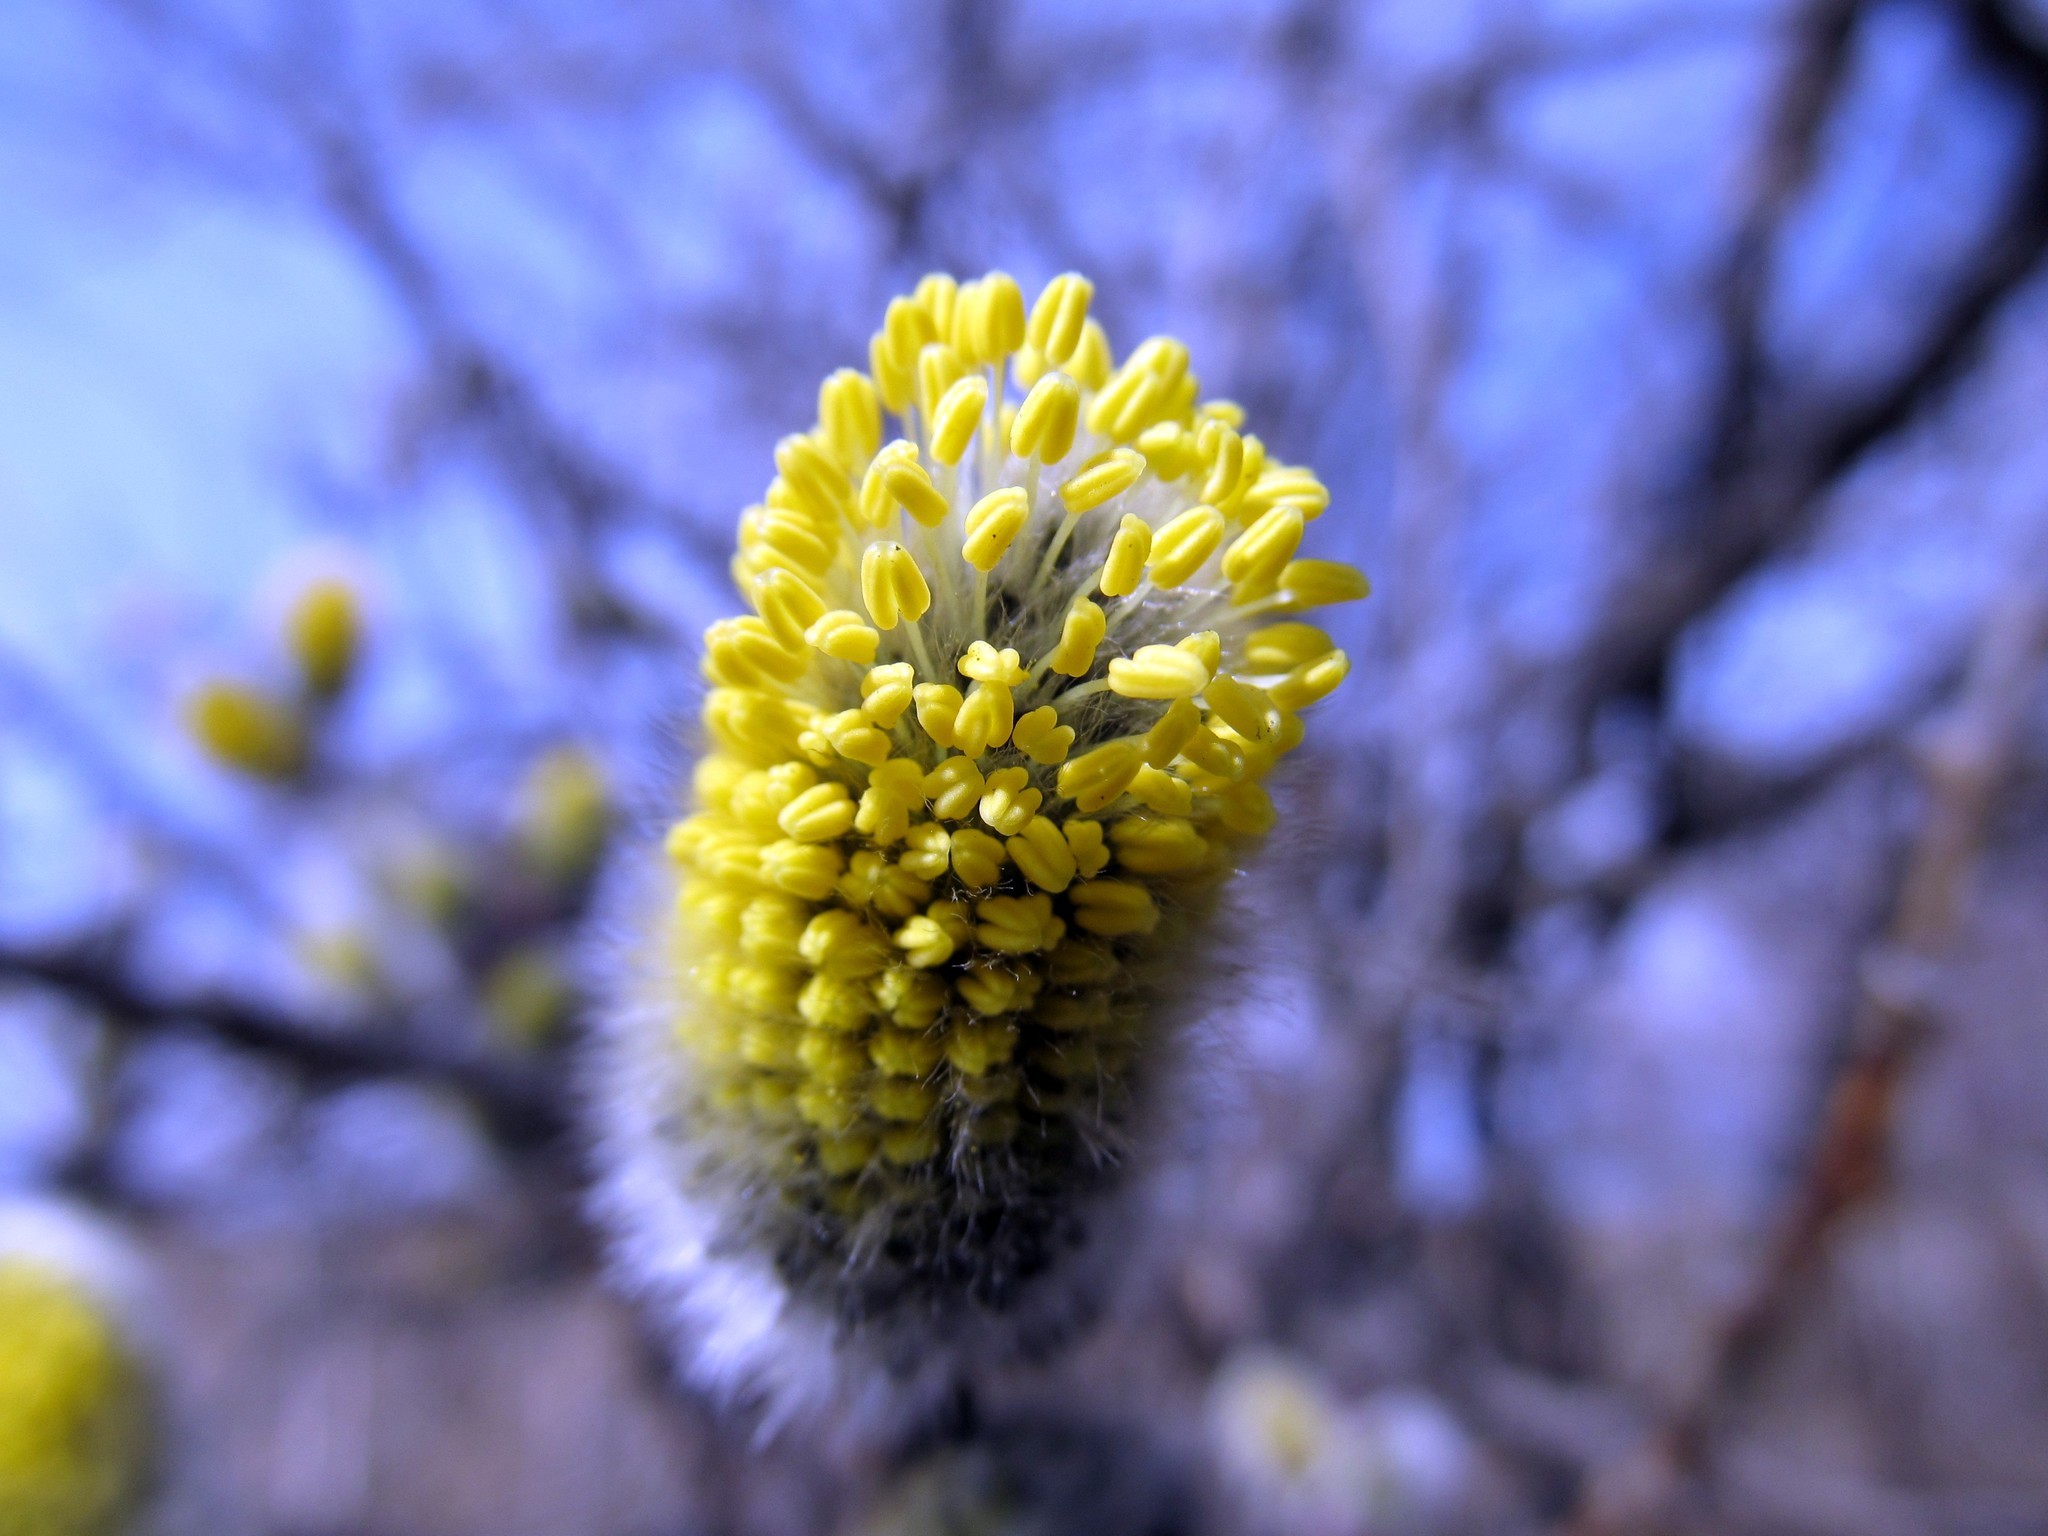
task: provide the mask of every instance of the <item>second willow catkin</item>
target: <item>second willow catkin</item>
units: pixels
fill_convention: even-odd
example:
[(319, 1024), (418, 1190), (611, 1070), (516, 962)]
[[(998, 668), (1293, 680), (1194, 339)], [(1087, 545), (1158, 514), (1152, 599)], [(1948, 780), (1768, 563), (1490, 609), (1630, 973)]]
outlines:
[(669, 896), (613, 1038), (605, 1089), (593, 1100), (607, 1173), (601, 1202), (625, 1270), (670, 1313), (704, 1377), (759, 1376), (794, 1331), (823, 1355), (847, 1339), (929, 1341), (954, 1317), (1005, 1310), (1059, 1257), (1083, 1201), (1120, 1154), (1132, 1111), (1167, 1043), (1176, 995), (1205, 960), (1218, 890), (1275, 820), (1263, 780), (1303, 738), (1302, 713), (1345, 679), (1347, 658), (1303, 613), (1367, 595), (1359, 571), (1300, 552), (1329, 496), (1310, 471), (1272, 459), (1229, 401), (1202, 401), (1182, 343), (1155, 336), (1117, 365), (1080, 276), (1056, 277), (1029, 311), (1008, 275), (963, 284), (935, 275), (889, 306), (865, 373), (843, 369), (823, 382), (816, 426), (777, 444), (775, 481), (740, 518), (733, 576), (755, 611), (714, 624), (705, 637), (703, 739), (685, 815), (668, 832)]

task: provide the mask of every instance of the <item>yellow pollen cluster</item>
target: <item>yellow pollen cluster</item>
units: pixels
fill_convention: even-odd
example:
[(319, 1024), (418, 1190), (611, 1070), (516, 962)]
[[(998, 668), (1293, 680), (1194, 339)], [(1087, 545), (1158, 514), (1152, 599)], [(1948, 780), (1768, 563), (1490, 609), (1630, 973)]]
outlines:
[(1117, 363), (1079, 275), (1056, 277), (1028, 308), (1016, 281), (1000, 271), (964, 284), (935, 274), (889, 305), (864, 372), (840, 370), (823, 383), (815, 427), (780, 442), (766, 495), (741, 515), (733, 576), (755, 612), (712, 625), (704, 644), (706, 752), (695, 770), (691, 813), (672, 828), (674, 1028), (703, 1115), (748, 1133), (738, 1145), (809, 1210), (857, 1216), (975, 1166), (1029, 1167), (1070, 1153), (1116, 1113), (1162, 997), (1220, 882), (1276, 815), (1261, 781), (1303, 739), (1301, 712), (1339, 686), (1349, 661), (1302, 612), (1368, 594), (1359, 571), (1300, 553), (1329, 496), (1310, 471), (1273, 459), (1229, 401), (1203, 402), (1183, 344), (1155, 336)]

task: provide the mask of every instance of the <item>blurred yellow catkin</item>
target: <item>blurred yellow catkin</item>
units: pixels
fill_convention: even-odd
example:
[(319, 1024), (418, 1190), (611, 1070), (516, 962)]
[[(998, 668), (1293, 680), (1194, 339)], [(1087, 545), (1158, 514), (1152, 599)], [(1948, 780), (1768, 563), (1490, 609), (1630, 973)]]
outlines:
[(70, 1281), (21, 1260), (0, 1260), (0, 1536), (100, 1536), (122, 1530), (141, 1497), (147, 1461), (147, 1396), (142, 1377), (106, 1314)]
[(188, 699), (185, 712), (187, 728), (198, 745), (220, 764), (254, 777), (272, 781), (288, 780), (300, 771), (306, 759), (306, 725), (296, 709), (249, 685), (216, 678), (203, 683)]
[(603, 771), (583, 749), (567, 745), (551, 749), (534, 763), (520, 790), (516, 836), (529, 863), (550, 882), (570, 886), (588, 876), (602, 852), (613, 814), (610, 793)]
[(286, 617), (287, 644), (310, 696), (327, 700), (341, 693), (352, 677), (361, 647), (362, 625), (360, 605), (352, 587), (337, 578), (316, 580), (301, 593)]

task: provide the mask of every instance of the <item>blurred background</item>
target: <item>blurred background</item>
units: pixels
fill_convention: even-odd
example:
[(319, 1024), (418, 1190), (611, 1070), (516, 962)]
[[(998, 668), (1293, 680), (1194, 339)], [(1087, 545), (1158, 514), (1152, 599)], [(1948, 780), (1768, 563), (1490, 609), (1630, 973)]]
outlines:
[[(159, 1528), (268, 1536), (996, 1531), (2033, 1533), (2048, 1526), (2048, 7), (2032, 0), (1457, 0), (696, 4), (685, 0), (11, 0), (0, 56), (0, 1201), (97, 1215), (147, 1283), (119, 1327), (155, 1385)], [(1356, 666), (1292, 771), (1282, 832), (1247, 886), (1249, 969), (1146, 1182), (1153, 1221), (1103, 1326), (1069, 1357), (992, 1390), (976, 1422), (903, 1438), (753, 1434), (673, 1383), (580, 1220), (568, 1066), (621, 873), (673, 803), (703, 624), (731, 609), (731, 529), (830, 368), (860, 363), (886, 300), (928, 270), (1003, 267), (1025, 285), (1082, 269), (1118, 350), (1169, 329), (1282, 458), (1315, 466), (1334, 495), (1311, 552), (1365, 565), (1379, 594), (1340, 620)]]

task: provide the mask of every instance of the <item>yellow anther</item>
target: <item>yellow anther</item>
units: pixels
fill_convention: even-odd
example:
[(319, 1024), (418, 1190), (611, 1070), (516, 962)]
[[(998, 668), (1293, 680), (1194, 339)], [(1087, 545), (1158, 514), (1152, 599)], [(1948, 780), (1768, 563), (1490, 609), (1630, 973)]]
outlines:
[(896, 355), (915, 361), (924, 346), (940, 339), (940, 333), (929, 310), (914, 298), (897, 298), (890, 301), (885, 314), (883, 331)]
[(1175, 642), (1175, 648), (1188, 653), (1200, 659), (1207, 673), (1213, 676), (1220, 666), (1222, 649), (1220, 635), (1211, 629), (1192, 633)]
[[(870, 1097), (876, 1113), (885, 1119), (906, 1124), (920, 1122), (937, 1107), (938, 1091), (928, 1084), (900, 1079), (885, 1079), (873, 1085)], [(884, 1152), (888, 1155), (891, 1132), (884, 1136)]]
[(1211, 679), (1204, 691), (1204, 698), (1214, 715), (1248, 741), (1265, 741), (1278, 727), (1278, 714), (1265, 691), (1226, 675), (1219, 674)]
[(942, 876), (950, 866), (950, 833), (937, 822), (927, 822), (910, 827), (898, 857), (899, 867), (920, 879), (935, 880)]
[(872, 991), (862, 980), (820, 972), (803, 985), (796, 999), (796, 1010), (805, 1022), (816, 1028), (850, 1033), (862, 1028), (873, 1014)]
[(979, 376), (967, 376), (954, 382), (939, 400), (933, 414), (931, 432), (931, 455), (941, 464), (956, 465), (972, 443), (987, 405), (989, 392), (986, 380)]
[(1101, 608), (1087, 597), (1079, 597), (1074, 601), (1065, 618), (1060, 639), (1047, 661), (1050, 670), (1065, 676), (1083, 677), (1092, 669), (1096, 651), (1106, 633), (1106, 618)]
[(1328, 508), (1329, 491), (1312, 472), (1304, 468), (1273, 464), (1268, 466), (1244, 497), (1245, 507), (1259, 511), (1278, 505), (1294, 505), (1300, 509), (1307, 520), (1313, 521)]
[(1230, 519), (1252, 521), (1265, 509), (1265, 505), (1249, 506), (1250, 494), (1263, 474), (1266, 464), (1266, 451), (1262, 440), (1254, 434), (1245, 434), (1242, 439), (1243, 457), (1240, 474), (1235, 487), (1229, 494), (1217, 500), (1216, 504)]
[(1130, 449), (1118, 448), (1096, 457), (1059, 487), (1058, 494), (1069, 516), (1076, 516), (1091, 510), (1122, 494), (1138, 482), (1146, 468), (1146, 461), (1142, 455)]
[(1110, 547), (1099, 582), (1099, 590), (1107, 597), (1125, 596), (1136, 590), (1150, 551), (1152, 536), (1151, 526), (1135, 514), (1128, 513), (1123, 516)]
[(1109, 835), (1119, 866), (1139, 875), (1162, 875), (1189, 873), (1202, 867), (1209, 858), (1209, 845), (1192, 823), (1181, 816), (1127, 816), (1111, 826)]
[(1254, 783), (1243, 782), (1226, 786), (1215, 794), (1221, 820), (1226, 829), (1248, 836), (1262, 836), (1270, 830), (1278, 817), (1270, 797), (1262, 787)]
[[(931, 903), (921, 917), (911, 919), (895, 936), (896, 945), (910, 952), (911, 964), (926, 968), (944, 963), (958, 947), (968, 942), (972, 934), (968, 903), (956, 900)], [(942, 942), (944, 951), (933, 958), (928, 957)]]
[(1203, 424), (1197, 438), (1197, 450), (1200, 461), (1208, 471), (1201, 492), (1202, 501), (1213, 504), (1222, 502), (1236, 491), (1244, 469), (1245, 445), (1238, 432), (1226, 423), (1212, 419)]
[(758, 864), (761, 877), (774, 887), (807, 900), (821, 900), (832, 893), (845, 865), (844, 855), (836, 848), (786, 839), (771, 843), (760, 850)]
[(712, 739), (722, 751), (752, 766), (767, 766), (797, 755), (797, 737), (803, 725), (789, 700), (759, 690), (739, 688), (714, 688), (706, 697), (702, 717)]
[[(869, 1038), (867, 1047), (870, 1058), (878, 1070), (892, 1077), (919, 1078), (927, 1076), (938, 1064), (942, 1055), (941, 1043), (937, 1038), (926, 1034), (919, 1028), (882, 1029)], [(943, 1006), (944, 990), (940, 987), (938, 995), (939, 1005)]]
[(887, 735), (875, 727), (859, 709), (852, 709), (826, 717), (820, 722), (818, 733), (834, 752), (843, 757), (874, 767), (887, 762), (890, 752), (890, 744)]
[(1084, 390), (1100, 389), (1107, 381), (1113, 368), (1113, 356), (1106, 334), (1100, 324), (1091, 318), (1083, 325), (1081, 339), (1074, 352), (1062, 366)]
[(981, 1077), (1008, 1063), (1014, 1055), (1019, 1033), (1015, 1025), (1005, 1021), (974, 1023), (962, 1021), (954, 1024), (946, 1033), (944, 1049), (947, 1060), (968, 1078)]
[[(1109, 1024), (1111, 1017), (1109, 999), (1099, 991), (1091, 991), (1080, 996), (1055, 995), (1040, 1001), (1034, 1020), (1053, 1030), (1069, 1034), (1101, 1030)], [(1078, 950), (1082, 946), (1069, 946)]]
[(800, 843), (823, 842), (843, 835), (854, 827), (855, 806), (846, 785), (835, 780), (815, 785), (796, 796), (778, 814), (777, 823), (786, 836)]
[(1023, 686), (1030, 678), (1022, 666), (1019, 654), (1014, 648), (998, 649), (984, 640), (971, 643), (956, 665), (960, 674), (976, 681), (1012, 687)]
[(962, 828), (951, 835), (951, 854), (954, 874), (970, 889), (984, 889), (997, 883), (1007, 856), (1005, 846), (995, 838), (972, 828)]
[(851, 504), (852, 489), (845, 470), (827, 445), (812, 434), (794, 434), (783, 438), (776, 444), (775, 461), (780, 475), (797, 497), (816, 517), (826, 521), (844, 514)]
[(1014, 723), (1014, 707), (1011, 688), (999, 683), (978, 682), (967, 696), (955, 720), (955, 747), (969, 757), (977, 757), (989, 749), (1003, 745), (1009, 739)]
[(1142, 740), (1145, 762), (1152, 767), (1164, 768), (1180, 755), (1186, 745), (1201, 727), (1201, 713), (1190, 697), (1173, 702)]
[(1163, 590), (1178, 587), (1199, 571), (1221, 545), (1226, 532), (1226, 523), (1221, 513), (1211, 506), (1196, 506), (1181, 513), (1159, 528), (1153, 537), (1148, 566), (1152, 582)]
[(968, 373), (967, 366), (958, 353), (951, 347), (942, 343), (932, 343), (922, 348), (918, 354), (917, 371), (919, 408), (928, 424), (935, 419), (939, 402), (950, 388)]
[(921, 527), (934, 527), (943, 521), (950, 510), (950, 503), (932, 482), (928, 474), (911, 453), (890, 460), (884, 469), (883, 483), (888, 493)]
[(1154, 424), (1138, 435), (1134, 446), (1145, 458), (1153, 474), (1162, 481), (1178, 480), (1196, 465), (1196, 439), (1177, 422), (1168, 421)]
[(1244, 409), (1238, 402), (1219, 397), (1203, 402), (1197, 413), (1199, 419), (1220, 421), (1234, 428), (1242, 429), (1245, 418)]
[(1075, 858), (1078, 870), (1082, 878), (1091, 878), (1105, 868), (1109, 857), (1101, 824), (1092, 820), (1070, 819), (1062, 825), (1063, 836)]
[(961, 691), (949, 684), (919, 684), (912, 689), (919, 727), (940, 747), (950, 747), (955, 744), (957, 720), (963, 701)]
[(921, 790), (930, 803), (933, 815), (947, 821), (963, 820), (972, 815), (982, 796), (986, 782), (972, 756), (953, 756), (947, 758), (925, 775)]
[(845, 472), (856, 473), (875, 453), (880, 440), (879, 404), (873, 383), (858, 370), (841, 368), (830, 375), (821, 384), (818, 403), (819, 433)]
[(878, 1144), (874, 1136), (860, 1129), (842, 1133), (820, 1134), (816, 1139), (816, 1154), (820, 1169), (830, 1177), (841, 1178), (854, 1175), (869, 1165), (876, 1156)]
[(901, 413), (907, 409), (915, 391), (914, 353), (900, 353), (884, 329), (870, 338), (869, 351), (870, 371), (875, 384), (879, 401), (889, 411)]
[[(797, 1004), (801, 981), (800, 973), (750, 966), (736, 966), (729, 974), (726, 989), (729, 999), (759, 1013), (786, 1013)], [(778, 1020), (762, 1018), (750, 1022), (742, 1033), (738, 1047), (741, 1058), (756, 1067), (788, 1070), (795, 1068), (800, 1030)]]
[(1141, 647), (1132, 657), (1113, 659), (1108, 666), (1109, 687), (1115, 693), (1132, 699), (1163, 700), (1187, 698), (1200, 691), (1208, 679), (1207, 670), (1200, 657), (1173, 646), (1150, 645)]
[(880, 1139), (880, 1149), (884, 1160), (897, 1167), (910, 1168), (932, 1160), (940, 1151), (940, 1142), (936, 1131), (929, 1125), (918, 1124), (898, 1127), (885, 1132)]
[(836, 531), (830, 538), (805, 517), (782, 509), (754, 506), (741, 515), (738, 542), (742, 556), (756, 571), (778, 565), (793, 569), (807, 576), (821, 579), (831, 566), (836, 548)]
[(765, 688), (796, 682), (809, 668), (806, 652), (786, 646), (766, 620), (751, 615), (717, 621), (707, 629), (705, 637), (705, 670), (713, 682), (735, 686)]
[(912, 815), (924, 807), (923, 774), (918, 764), (908, 759), (892, 759), (873, 769), (868, 787), (861, 794), (854, 827), (878, 845), (889, 846), (908, 835)]
[(1093, 291), (1092, 284), (1078, 273), (1068, 272), (1057, 276), (1047, 283), (1032, 308), (1023, 339), (1055, 367), (1065, 364), (1081, 344)]
[(1282, 505), (1264, 513), (1226, 549), (1221, 567), (1225, 577), (1237, 585), (1236, 600), (1243, 601), (1267, 595), (1278, 587), (1283, 572), (1299, 546), (1306, 523), (1299, 508)]
[(711, 810), (725, 810), (729, 805), (732, 792), (748, 771), (740, 764), (718, 754), (708, 754), (699, 760), (692, 773), (692, 792), (697, 806)]
[(799, 943), (811, 913), (806, 902), (785, 894), (764, 894), (752, 898), (740, 913), (738, 941), (740, 949), (750, 960), (786, 966), (793, 965), (800, 959)]
[(805, 631), (826, 611), (824, 601), (805, 578), (786, 568), (769, 568), (748, 582), (749, 594), (762, 618), (786, 649), (799, 650), (805, 643)]
[(1118, 937), (1151, 932), (1158, 924), (1159, 914), (1150, 892), (1142, 885), (1124, 881), (1098, 879), (1073, 886), (1068, 893), (1074, 912), (1074, 921), (1079, 928), (1102, 937)]
[(891, 954), (885, 937), (858, 914), (840, 907), (815, 914), (806, 926), (799, 943), (799, 952), (804, 961), (820, 972), (841, 977), (860, 977), (874, 974), (887, 964)]
[(733, 786), (729, 803), (732, 817), (765, 837), (775, 837), (780, 812), (800, 794), (818, 782), (818, 774), (805, 763), (787, 762), (745, 774)]
[(889, 486), (889, 471), (899, 463), (912, 467), (905, 480), (928, 480), (918, 463), (916, 445), (904, 439), (896, 439), (879, 450), (865, 469), (856, 501), (856, 520), (864, 528), (881, 530), (887, 527), (900, 502)]
[(871, 908), (883, 917), (899, 921), (912, 915), (930, 898), (930, 884), (889, 861), (883, 854), (863, 849), (852, 856), (847, 873), (839, 881), (836, 888), (840, 896), (854, 907)]
[(863, 601), (877, 629), (894, 629), (901, 619), (916, 623), (930, 607), (931, 595), (923, 575), (911, 553), (892, 540), (870, 545), (863, 555), (860, 576)]
[(1045, 464), (1058, 463), (1071, 449), (1079, 418), (1080, 387), (1064, 373), (1045, 373), (1033, 385), (1014, 417), (1009, 436), (1011, 452), (1020, 458), (1037, 458)]
[(1194, 801), (1192, 786), (1182, 779), (1148, 763), (1138, 771), (1127, 791), (1133, 799), (1150, 810), (1169, 815), (1186, 815), (1191, 811)]
[(1245, 666), (1248, 671), (1257, 674), (1270, 674), (1289, 671), (1295, 667), (1319, 658), (1335, 648), (1333, 640), (1324, 630), (1306, 623), (1290, 622), (1260, 628), (1248, 636), (1244, 645)]
[(962, 552), (967, 563), (982, 572), (993, 571), (1029, 520), (1031, 502), (1022, 488), (1006, 487), (992, 492), (978, 500), (967, 514)]
[(975, 301), (970, 319), (970, 338), (975, 363), (994, 363), (1025, 344), (1027, 330), (1025, 308), (1021, 292), (1013, 277), (1001, 271), (992, 271), (975, 285)]
[(1075, 729), (1060, 724), (1056, 710), (1049, 706), (1042, 706), (1018, 718), (1012, 732), (1012, 745), (1040, 764), (1051, 766), (1065, 762), (1075, 739)]
[(912, 704), (915, 674), (912, 664), (904, 662), (872, 667), (862, 679), (860, 687), (863, 700), (861, 711), (876, 725), (885, 730), (892, 729)]
[(1348, 656), (1341, 650), (1333, 650), (1324, 656), (1295, 668), (1269, 689), (1273, 703), (1283, 710), (1297, 710), (1324, 698), (1342, 682), (1349, 670)]
[(898, 1027), (906, 1030), (923, 1029), (936, 1020), (945, 1005), (946, 987), (940, 979), (903, 965), (892, 965), (871, 983), (876, 1001)]
[(1182, 756), (1198, 770), (1220, 780), (1235, 780), (1243, 773), (1244, 761), (1242, 751), (1204, 727), (1195, 732), (1183, 749)]
[(1086, 414), (1087, 427), (1118, 442), (1128, 442), (1167, 412), (1163, 408), (1169, 403), (1170, 387), (1157, 373), (1139, 366), (1135, 356), (1092, 400)]
[(978, 922), (975, 932), (980, 943), (987, 948), (1004, 954), (1021, 955), (1054, 948), (1064, 935), (1066, 926), (1063, 920), (1054, 915), (1050, 896), (1042, 894), (1020, 897), (1000, 896), (982, 899), (975, 908)]
[[(1121, 969), (1112, 951), (1106, 946), (1071, 940), (1047, 958), (1048, 980), (1057, 985), (1096, 988), (1115, 980)], [(1107, 999), (1103, 997), (1102, 1023), (1108, 1020)]]
[(1360, 600), (1370, 595), (1370, 583), (1363, 573), (1348, 564), (1316, 559), (1297, 559), (1288, 563), (1280, 574), (1280, 584), (1289, 608), (1294, 611)]
[(1034, 887), (1056, 894), (1065, 890), (1077, 873), (1077, 861), (1058, 824), (1043, 816), (1035, 816), (1016, 834), (1006, 839), (1006, 848), (1013, 863)]
[(1126, 371), (1144, 371), (1152, 374), (1168, 385), (1176, 383), (1186, 373), (1190, 359), (1188, 347), (1176, 338), (1162, 335), (1148, 338), (1133, 351), (1125, 365)]
[(996, 832), (1007, 837), (1019, 834), (1037, 812), (1042, 800), (1042, 792), (1029, 787), (1029, 771), (1021, 767), (1000, 769), (987, 777), (984, 792), (977, 803), (981, 820)]
[[(818, 1085), (841, 1089), (866, 1074), (869, 1056), (863, 1044), (843, 1033), (814, 1029), (805, 1031), (798, 1044), (796, 1054), (799, 1062)], [(799, 1109), (804, 1107), (800, 1093)]]
[(1028, 994), (1017, 975), (998, 964), (991, 962), (978, 962), (958, 977), (955, 986), (962, 999), (973, 1012), (984, 1017), (999, 1015), (1023, 1004)]
[(1123, 792), (1144, 762), (1142, 741), (1127, 739), (1108, 742), (1061, 766), (1057, 782), (1059, 794), (1073, 800), (1083, 812), (1101, 809)]
[(961, 287), (949, 274), (934, 272), (923, 276), (913, 289), (912, 300), (926, 311), (932, 323), (932, 339), (947, 340), (954, 332)]
[(879, 634), (856, 613), (841, 609), (824, 613), (805, 631), (805, 638), (811, 645), (828, 656), (862, 666), (873, 664), (878, 648)]

